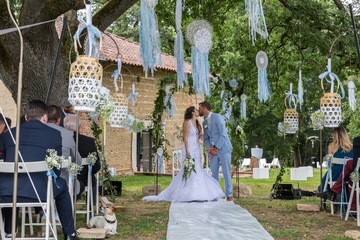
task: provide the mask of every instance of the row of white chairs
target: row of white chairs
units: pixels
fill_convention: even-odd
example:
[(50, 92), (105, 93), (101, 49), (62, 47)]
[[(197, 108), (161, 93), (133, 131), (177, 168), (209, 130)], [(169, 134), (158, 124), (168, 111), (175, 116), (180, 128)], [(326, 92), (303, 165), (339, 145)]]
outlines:
[[(56, 239), (57, 233), (56, 226), (60, 224), (56, 222), (56, 208), (54, 202), (52, 182), (53, 181), (52, 176), (49, 175), (48, 177), (46, 202), (16, 203), (16, 207), (21, 208), (21, 237), (16, 239)], [(31, 237), (34, 233), (33, 226), (44, 226), (44, 223), (34, 223), (32, 220), (32, 213), (31, 209), (34, 207), (41, 207), (44, 211), (46, 217), (45, 224), (45, 230), (44, 237), (39, 237), (33, 238), (25, 236), (26, 227), (29, 227), (29, 230)], [(87, 196), (86, 204), (87, 206), (86, 210), (77, 210), (76, 214), (86, 214), (86, 223), (88, 224), (90, 218), (94, 216), (94, 205), (93, 198), (92, 179), (90, 171), (88, 171), (88, 185), (85, 189)], [(40, 172), (44, 172), (48, 171), (48, 164), (44, 161), (40, 161), (36, 162), (18, 162), (18, 174), (23, 174)], [(13, 208), (13, 203), (0, 203), (0, 235), (2, 240), (12, 239), (5, 237), (4, 223), (1, 209), (7, 207)], [(15, 164), (11, 162), (0, 162), (0, 173), (13, 173)], [(73, 207), (73, 181), (70, 173), (68, 181), (69, 185), (69, 192)], [(71, 161), (71, 158), (63, 160), (62, 168), (68, 168)], [(96, 214), (98, 214), (99, 205), (99, 194), (96, 194)], [(82, 158), (82, 165), (84, 166), (89, 164), (86, 158)], [(99, 179), (97, 176), (97, 190), (99, 186)], [(29, 222), (25, 222), (27, 213)], [(52, 232), (54, 237), (50, 237), (50, 229)]]
[[(265, 158), (261, 158), (259, 161), (259, 168), (264, 168), (279, 167), (279, 168), (281, 167), (280, 162), (278, 158), (274, 158), (271, 163), (267, 163), (266, 159)], [(241, 168), (249, 168), (251, 163), (251, 159), (249, 158), (244, 158), (241, 165)]]

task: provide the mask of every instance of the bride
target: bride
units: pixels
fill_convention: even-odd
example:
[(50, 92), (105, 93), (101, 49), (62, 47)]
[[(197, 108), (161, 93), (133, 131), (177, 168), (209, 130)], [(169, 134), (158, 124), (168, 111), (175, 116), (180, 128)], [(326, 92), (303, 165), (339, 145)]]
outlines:
[(184, 164), (182, 165), (180, 170), (169, 186), (157, 196), (148, 196), (143, 198), (143, 200), (150, 201), (161, 201), (180, 202), (203, 201), (215, 201), (223, 197), (224, 194), (217, 180), (210, 176), (203, 168), (201, 162), (201, 148), (199, 140), (199, 136), (202, 130), (197, 118), (199, 115), (198, 110), (193, 105), (185, 110), (183, 129), (183, 139), (184, 143), (182, 149), (183, 162), (187, 158), (193, 158), (195, 161), (195, 172), (191, 173), (187, 180), (183, 180)]

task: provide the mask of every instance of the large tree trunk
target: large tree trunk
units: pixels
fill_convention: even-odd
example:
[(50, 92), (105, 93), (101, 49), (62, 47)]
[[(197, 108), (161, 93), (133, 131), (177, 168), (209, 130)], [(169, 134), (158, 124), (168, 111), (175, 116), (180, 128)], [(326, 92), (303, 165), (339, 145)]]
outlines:
[[(33, 99), (38, 99), (45, 100), (56, 55), (57, 47), (59, 39), (55, 27), (55, 22), (25, 29), (21, 31), (24, 39), (24, 46), (23, 63), (24, 69), (23, 74), (22, 105)], [(19, 18), (20, 26), (46, 21), (54, 19), (72, 9), (77, 10), (85, 7), (83, 0), (53, 0), (49, 1), (37, 0), (23, 0)], [(17, 32), (13, 32), (4, 35), (0, 35), (0, 79), (10, 91), (15, 101), (17, 101), (18, 75), (18, 70), (20, 58), (20, 39)], [(61, 98), (68, 95), (67, 90), (69, 69), (68, 54), (70, 50), (63, 47), (66, 51), (61, 51), (61, 55), (57, 64), (56, 69), (55, 81), (53, 86), (53, 90), (50, 95), (49, 103), (58, 104)], [(112, 22), (105, 19), (116, 19), (138, 0), (112, 0), (107, 3), (113, 6), (121, 6), (115, 11), (107, 7), (96, 19), (96, 23), (106, 22), (107, 26), (103, 24), (100, 30), (105, 30)], [(0, 29), (6, 29), (15, 27), (9, 16), (6, 5), (6, 1), (0, 1)]]

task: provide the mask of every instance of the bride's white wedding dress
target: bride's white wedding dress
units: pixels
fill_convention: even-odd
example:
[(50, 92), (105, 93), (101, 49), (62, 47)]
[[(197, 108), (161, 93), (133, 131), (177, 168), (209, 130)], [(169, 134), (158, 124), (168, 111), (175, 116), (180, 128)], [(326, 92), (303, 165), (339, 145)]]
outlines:
[[(163, 191), (157, 196), (148, 196), (143, 198), (143, 200), (150, 201), (161, 201), (180, 202), (203, 201), (215, 201), (225, 196), (217, 180), (212, 177), (202, 168), (201, 163), (201, 150), (197, 128), (191, 124), (190, 131), (188, 139), (188, 144), (189, 150), (191, 157), (195, 159), (195, 167), (196, 173), (192, 172), (190, 176), (187, 181), (183, 181), (183, 174), (184, 168), (183, 163), (180, 170), (174, 178), (168, 188)], [(184, 145), (183, 143), (182, 152), (183, 160), (184, 162), (186, 154)]]

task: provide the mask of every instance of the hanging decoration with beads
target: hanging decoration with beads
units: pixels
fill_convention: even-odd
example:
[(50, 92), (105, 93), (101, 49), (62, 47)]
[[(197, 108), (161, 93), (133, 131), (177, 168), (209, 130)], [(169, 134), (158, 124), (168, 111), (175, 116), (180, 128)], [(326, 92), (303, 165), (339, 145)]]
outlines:
[(143, 63), (143, 67), (145, 74), (146, 78), (149, 69), (153, 78), (156, 66), (161, 65), (161, 50), (160, 37), (158, 27), (157, 18), (154, 9), (158, 2), (158, 0), (141, 0), (140, 5), (140, 25), (139, 29), (140, 43), (140, 53)]
[(355, 89), (355, 85), (353, 81), (349, 81), (348, 84), (348, 97), (349, 105), (353, 112), (354, 110), (355, 112), (356, 106)]
[(262, 102), (266, 102), (269, 98), (271, 93), (267, 77), (267, 74), (266, 69), (268, 65), (268, 58), (265, 52), (261, 51), (259, 51), (256, 56), (256, 64), (258, 68), (258, 97), (261, 103)]
[(208, 55), (212, 45), (212, 27), (208, 21), (202, 19), (200, 20), (196, 20), (190, 23), (187, 27), (186, 31), (186, 35), (187, 41), (191, 44), (192, 48), (192, 75), (194, 87), (196, 93), (204, 94), (208, 96), (210, 95), (210, 83), (209, 85), (210, 68), (208, 59)]
[(177, 74), (177, 87), (179, 88), (183, 88), (184, 84), (188, 82), (187, 75), (185, 71), (184, 49), (184, 43), (183, 34), (181, 30), (182, 12), (182, 1), (184, 0), (176, 0), (175, 25), (176, 23), (176, 36), (174, 46), (174, 55), (176, 59), (177, 64), (176, 68)]
[(267, 39), (269, 34), (268, 33), (264, 15), (262, 4), (262, 0), (245, 0), (245, 7), (247, 12), (248, 18), (249, 31), (250, 37), (252, 41), (252, 45), (255, 45), (256, 37), (258, 33), (262, 38)]
[[(83, 111), (94, 112), (100, 101), (100, 96), (99, 91), (102, 86), (103, 69), (98, 60), (99, 50), (98, 45), (101, 50), (101, 33), (97, 28), (92, 25), (91, 4), (86, 4), (86, 24), (83, 20), (79, 19), (81, 23), (74, 37), (74, 47), (77, 54), (78, 54), (77, 45), (78, 42), (81, 47), (79, 38), (82, 31), (86, 28), (88, 33), (85, 43), (85, 53), (88, 55), (78, 55), (75, 61), (71, 64), (69, 78), (69, 88), (68, 86), (69, 102), (74, 106), (74, 110), (79, 111)], [(99, 40), (99, 43), (96, 41)]]
[(289, 134), (293, 134), (297, 132), (299, 127), (298, 114), (296, 110), (297, 105), (298, 103), (298, 99), (297, 95), (292, 93), (292, 85), (290, 82), (290, 90), (289, 92), (285, 92), (286, 95), (285, 100), (285, 105), (286, 109), (284, 113), (284, 121), (283, 125), (284, 129), (284, 132)]
[[(324, 127), (338, 127), (340, 124), (342, 119), (341, 100), (345, 94), (343, 86), (336, 74), (331, 72), (331, 60), (329, 57), (327, 67), (327, 71), (319, 75), (321, 82), (321, 87), (324, 93), (320, 100), (320, 108), (321, 112), (325, 115), (325, 122)], [(325, 92), (323, 81), (330, 83), (330, 92)], [(341, 95), (337, 93), (340, 87)], [(334, 86), (336, 82), (337, 86), (336, 90), (334, 90), (335, 86)]]

